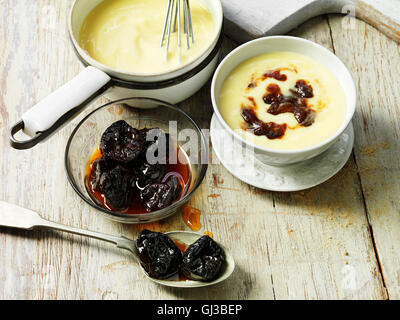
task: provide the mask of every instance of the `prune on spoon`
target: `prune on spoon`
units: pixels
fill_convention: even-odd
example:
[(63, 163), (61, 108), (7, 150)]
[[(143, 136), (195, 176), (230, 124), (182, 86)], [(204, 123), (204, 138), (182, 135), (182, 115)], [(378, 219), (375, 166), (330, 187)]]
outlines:
[(141, 233), (136, 242), (136, 245), (142, 265), (146, 271), (151, 277), (159, 279), (165, 279), (170, 277), (178, 272), (182, 261), (182, 254), (180, 250), (172, 240), (165, 234), (150, 231), (145, 229)]
[(121, 120), (114, 123), (106, 129), (101, 138), (100, 148), (103, 156), (109, 159), (122, 163), (128, 163), (137, 159), (145, 149), (145, 139), (142, 132), (132, 127), (124, 120)]
[(183, 256), (182, 271), (186, 277), (193, 280), (208, 281), (214, 280), (217, 276), (225, 259), (222, 249), (213, 239), (206, 235), (200, 238), (186, 249)]
[(125, 209), (129, 206), (129, 201), (134, 183), (135, 178), (129, 171), (121, 166), (119, 165), (109, 171), (102, 173), (98, 184), (99, 190), (104, 196), (111, 206), (116, 209), (121, 210)]
[(182, 187), (179, 180), (176, 176), (172, 175), (168, 181), (167, 184), (171, 189), (173, 194), (173, 201), (177, 199), (179, 196), (182, 190)]
[(143, 189), (140, 193), (140, 197), (142, 201), (145, 206), (147, 211), (154, 211), (162, 209), (168, 206), (176, 200), (179, 196), (181, 192), (182, 187), (178, 179), (174, 176), (172, 176), (167, 183), (157, 183), (149, 185)]

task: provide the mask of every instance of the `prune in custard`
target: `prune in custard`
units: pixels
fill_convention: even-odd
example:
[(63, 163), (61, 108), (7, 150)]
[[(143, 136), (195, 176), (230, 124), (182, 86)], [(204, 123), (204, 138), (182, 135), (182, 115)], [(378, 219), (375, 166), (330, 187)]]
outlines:
[(146, 271), (151, 277), (159, 279), (166, 279), (178, 272), (182, 261), (182, 254), (180, 250), (172, 240), (167, 235), (160, 233), (147, 230), (143, 230), (136, 242), (136, 245), (142, 265)]
[(193, 280), (208, 281), (214, 280), (217, 276), (225, 259), (223, 251), (219, 245), (211, 238), (206, 235), (200, 238), (186, 249), (183, 256), (182, 271), (186, 277)]
[(298, 96), (302, 98), (310, 98), (314, 97), (313, 88), (307, 81), (303, 80), (298, 80), (296, 83), (295, 87), (297, 91), (296, 94)]
[(128, 207), (131, 194), (132, 190), (132, 185), (134, 185), (134, 178), (130, 172), (126, 169), (119, 165), (114, 168), (102, 174), (100, 178), (99, 185), (99, 190), (104, 196), (109, 204), (114, 208), (120, 210), (126, 209)]
[(145, 144), (145, 139), (140, 131), (132, 127), (124, 120), (121, 120), (114, 123), (106, 129), (101, 138), (100, 148), (102, 153), (106, 158), (122, 163), (128, 163), (137, 159), (144, 150)]
[(143, 189), (140, 193), (140, 197), (142, 201), (145, 206), (147, 211), (154, 211), (162, 209), (168, 206), (176, 200), (177, 200), (181, 192), (182, 187), (178, 179), (174, 176), (172, 176), (167, 183), (157, 183), (149, 185)]

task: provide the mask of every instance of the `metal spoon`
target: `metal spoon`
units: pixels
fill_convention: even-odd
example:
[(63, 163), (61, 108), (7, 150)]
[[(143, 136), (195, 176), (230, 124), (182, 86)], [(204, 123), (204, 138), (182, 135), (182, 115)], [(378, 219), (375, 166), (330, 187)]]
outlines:
[[(119, 248), (128, 250), (133, 254), (137, 262), (141, 265), (140, 262), (136, 248), (135, 241), (129, 239), (124, 237), (118, 237), (97, 232), (80, 229), (60, 224), (44, 219), (37, 213), (31, 210), (20, 207), (15, 205), (0, 201), (0, 226), (14, 228), (30, 230), (38, 228), (52, 229), (89, 237), (109, 242), (114, 244)], [(235, 265), (233, 258), (225, 248), (220, 245), (224, 251), (226, 260), (218, 278), (211, 282), (205, 282), (189, 280), (183, 281), (178, 281), (177, 276), (166, 280), (158, 280), (149, 276), (142, 266), (141, 269), (148, 279), (162, 285), (172, 287), (189, 288), (209, 286), (223, 281), (231, 275), (234, 269)], [(166, 233), (172, 238), (189, 245), (202, 236), (196, 233), (183, 231), (174, 231)]]

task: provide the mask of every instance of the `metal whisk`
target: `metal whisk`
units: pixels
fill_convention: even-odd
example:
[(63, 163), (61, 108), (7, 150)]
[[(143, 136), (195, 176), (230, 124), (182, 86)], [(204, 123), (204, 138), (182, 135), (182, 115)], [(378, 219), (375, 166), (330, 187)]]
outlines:
[[(161, 48), (166, 42), (166, 60), (168, 60), (168, 53), (171, 33), (172, 21), (174, 18), (173, 32), (177, 32), (178, 38), (178, 51), (179, 61), (181, 58), (181, 0), (168, 0), (167, 13), (165, 19), (163, 31), (161, 41)], [(192, 21), (191, 13), (190, 9), (189, 0), (182, 0), (183, 4), (183, 8), (184, 32), (186, 35), (187, 44), (187, 48), (190, 49), (190, 38), (192, 39), (192, 43), (194, 43), (194, 39)]]

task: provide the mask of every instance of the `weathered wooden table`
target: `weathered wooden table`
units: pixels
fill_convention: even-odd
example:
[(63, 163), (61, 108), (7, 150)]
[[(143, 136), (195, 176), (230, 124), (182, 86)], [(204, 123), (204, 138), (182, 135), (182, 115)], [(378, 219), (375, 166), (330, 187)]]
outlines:
[[(362, 21), (345, 22), (341, 16), (322, 16), (294, 30), (291, 34), (315, 41), (335, 52), (352, 71), (359, 91), (358, 107), (353, 121), (356, 135), (354, 153), (343, 170), (324, 184), (302, 192), (286, 193), (267, 192), (250, 187), (232, 176), (220, 165), (210, 165), (206, 178), (189, 205), (201, 210), (202, 231), (212, 231), (215, 239), (225, 244), (232, 251), (238, 267), (229, 281), (207, 289), (193, 290), (166, 289), (147, 281), (129, 254), (101, 242), (54, 232), (22, 232), (0, 228), (0, 299), (284, 299), (400, 299), (400, 207), (398, 203), (400, 191), (400, 46)], [(156, 230), (188, 229), (179, 213), (167, 220), (149, 225), (123, 225), (106, 220), (80, 199), (67, 181), (63, 161), (65, 145), (72, 130), (82, 117), (105, 101), (98, 101), (45, 144), (28, 151), (15, 151), (8, 144), (8, 131), (24, 111), (75, 75), (82, 69), (70, 46), (66, 29), (70, 1), (36, 0), (0, 0), (0, 199), (36, 210), (46, 218), (83, 228), (134, 238), (145, 227)], [(212, 113), (208, 84), (195, 96), (181, 104), (204, 128), (208, 128)], [(238, 45), (226, 38), (224, 45), (225, 54)]]

